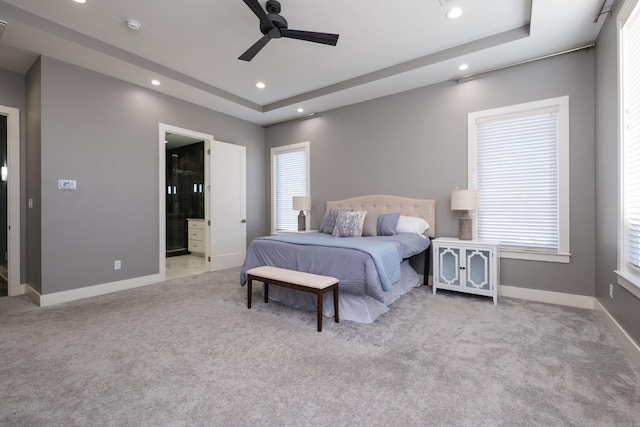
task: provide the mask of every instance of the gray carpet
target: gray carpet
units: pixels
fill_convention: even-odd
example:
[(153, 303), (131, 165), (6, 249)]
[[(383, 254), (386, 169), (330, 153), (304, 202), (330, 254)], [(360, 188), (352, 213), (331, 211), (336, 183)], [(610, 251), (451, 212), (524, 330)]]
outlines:
[(503, 298), (496, 308), (488, 298), (443, 292), (434, 297), (429, 287), (422, 287), (399, 299), (386, 314), (370, 325), (325, 318), (323, 332), (316, 332), (315, 313), (295, 310), (273, 302), (265, 304), (256, 293), (252, 310), (247, 310), (245, 290), (238, 285), (238, 269), (231, 269), (40, 309), (23, 297), (0, 298), (0, 426), (193, 426), (218, 425), (365, 426), (416, 425), (457, 426), (640, 426), (640, 373), (592, 311)]

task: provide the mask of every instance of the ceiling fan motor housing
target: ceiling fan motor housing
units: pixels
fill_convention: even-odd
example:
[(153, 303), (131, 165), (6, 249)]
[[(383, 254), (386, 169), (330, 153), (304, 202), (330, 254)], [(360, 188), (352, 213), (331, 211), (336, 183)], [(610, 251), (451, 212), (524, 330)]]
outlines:
[[(279, 15), (275, 14), (268, 14), (267, 16), (278, 30), (283, 29), (288, 29), (288, 24), (285, 18)], [(260, 30), (265, 36), (268, 32), (272, 38), (277, 38), (281, 37), (280, 31), (272, 31), (269, 33), (274, 28), (264, 26), (261, 22), (260, 26)]]
[(329, 45), (336, 46), (339, 35), (335, 34), (325, 33), (310, 31), (292, 30), (288, 28), (288, 23), (286, 19), (279, 15), (281, 8), (280, 2), (276, 0), (267, 0), (264, 10), (258, 0), (243, 0), (244, 2), (258, 18), (260, 22), (260, 30), (263, 36), (239, 57), (238, 60), (249, 61), (272, 39), (287, 38)]
[(281, 36), (280, 29), (288, 29), (288, 24), (287, 20), (283, 17), (279, 15), (281, 8), (280, 3), (275, 0), (269, 0), (266, 5), (266, 10), (268, 13), (267, 15), (269, 19), (278, 30), (274, 30), (270, 26), (268, 27), (261, 22), (260, 25), (260, 30), (263, 35), (269, 34), (270, 38), (280, 38)]
[(268, 0), (266, 3), (265, 7), (266, 11), (270, 14), (279, 14), (281, 10), (281, 4), (276, 0)]

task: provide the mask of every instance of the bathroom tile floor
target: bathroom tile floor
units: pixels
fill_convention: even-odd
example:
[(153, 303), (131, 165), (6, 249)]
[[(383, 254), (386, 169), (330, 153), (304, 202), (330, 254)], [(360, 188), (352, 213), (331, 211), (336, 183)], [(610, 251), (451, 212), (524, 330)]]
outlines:
[(185, 255), (166, 258), (166, 278), (167, 280), (199, 274), (205, 272), (205, 262), (204, 257), (192, 254), (188, 255)]

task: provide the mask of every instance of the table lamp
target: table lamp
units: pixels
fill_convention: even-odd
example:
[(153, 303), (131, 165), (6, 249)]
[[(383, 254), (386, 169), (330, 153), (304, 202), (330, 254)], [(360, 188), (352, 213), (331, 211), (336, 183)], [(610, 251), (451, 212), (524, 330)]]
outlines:
[(294, 210), (299, 210), (298, 221), (298, 231), (302, 231), (306, 230), (306, 218), (304, 212), (310, 210), (311, 207), (310, 202), (310, 196), (294, 196), (293, 199), (292, 206)]
[(477, 206), (478, 192), (475, 190), (454, 190), (451, 194), (451, 210), (461, 210), (463, 212), (459, 220), (459, 240), (472, 240), (473, 236), (472, 229), (472, 219), (468, 212), (471, 210), (476, 210)]

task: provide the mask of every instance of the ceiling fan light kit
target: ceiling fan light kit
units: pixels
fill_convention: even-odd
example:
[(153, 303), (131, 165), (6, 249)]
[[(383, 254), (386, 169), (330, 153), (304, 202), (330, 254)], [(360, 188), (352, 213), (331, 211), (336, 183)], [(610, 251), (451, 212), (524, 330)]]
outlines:
[(288, 29), (288, 23), (286, 19), (280, 15), (281, 7), (280, 3), (276, 0), (268, 0), (265, 7), (266, 11), (261, 7), (257, 0), (243, 0), (247, 5), (260, 20), (260, 30), (264, 37), (260, 39), (239, 57), (240, 60), (249, 61), (271, 40), (283, 37), (335, 46), (337, 43), (339, 35), (335, 34), (304, 31)]

